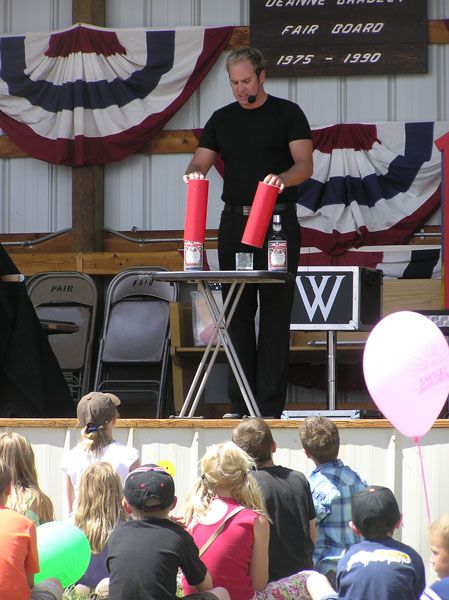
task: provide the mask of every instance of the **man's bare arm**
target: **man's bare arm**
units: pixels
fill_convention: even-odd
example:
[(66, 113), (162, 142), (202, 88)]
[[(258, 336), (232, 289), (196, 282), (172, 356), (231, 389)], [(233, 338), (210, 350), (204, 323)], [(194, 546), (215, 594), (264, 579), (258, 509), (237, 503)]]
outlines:
[(294, 163), (288, 170), (279, 174), (268, 174), (264, 179), (264, 183), (279, 187), (281, 192), (286, 187), (290, 187), (298, 184), (308, 179), (313, 174), (313, 157), (312, 159), (313, 146), (311, 140), (295, 140), (289, 143), (290, 150)]
[(209, 149), (198, 147), (194, 154), (194, 155), (185, 172), (183, 179), (186, 183), (190, 179), (203, 179), (216, 160), (217, 153)]

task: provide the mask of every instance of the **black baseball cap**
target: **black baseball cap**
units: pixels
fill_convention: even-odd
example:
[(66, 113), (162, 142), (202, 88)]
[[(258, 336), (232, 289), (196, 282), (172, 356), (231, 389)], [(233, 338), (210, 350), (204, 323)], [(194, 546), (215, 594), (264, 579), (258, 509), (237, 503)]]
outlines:
[(401, 515), (399, 507), (395, 497), (391, 490), (385, 487), (379, 486), (370, 486), (355, 494), (352, 499), (352, 520), (354, 524), (362, 533), (368, 530), (372, 531), (376, 529), (393, 529), (398, 522)]
[(175, 490), (174, 481), (170, 474), (163, 468), (153, 464), (149, 465), (144, 465), (130, 472), (126, 478), (124, 486), (124, 495), (126, 499), (131, 506), (144, 511), (155, 511), (162, 510), (169, 507), (173, 503), (175, 495)]

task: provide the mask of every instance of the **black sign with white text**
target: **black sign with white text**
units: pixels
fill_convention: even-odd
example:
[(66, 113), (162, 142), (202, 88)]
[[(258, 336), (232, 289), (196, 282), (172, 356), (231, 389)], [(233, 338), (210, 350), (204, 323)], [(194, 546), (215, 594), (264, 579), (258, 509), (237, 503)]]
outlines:
[(427, 73), (427, 13), (425, 0), (250, 0), (250, 44), (262, 50), (267, 60), (267, 72), (269, 76), (354, 75), (409, 73)]

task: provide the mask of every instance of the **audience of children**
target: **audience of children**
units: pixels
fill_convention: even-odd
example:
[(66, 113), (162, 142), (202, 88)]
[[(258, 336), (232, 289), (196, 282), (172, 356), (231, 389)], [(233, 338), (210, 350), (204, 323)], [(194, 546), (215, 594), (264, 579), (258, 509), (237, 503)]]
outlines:
[(316, 467), (309, 476), (309, 480), (315, 507), (317, 522), (317, 534), (314, 552), (314, 564), (316, 570), (326, 575), (334, 586), (338, 561), (349, 547), (361, 539), (356, 533), (350, 529), (348, 524), (351, 518), (351, 501), (354, 494), (366, 487), (366, 482), (353, 470), (338, 458), (340, 439), (337, 427), (333, 421), (323, 416), (315, 416), (304, 419), (299, 430), (300, 439), (306, 455), (315, 463)]
[(75, 587), (75, 590), (79, 596), (89, 596), (100, 582), (109, 575), (106, 565), (106, 561), (108, 550), (108, 540), (116, 524), (120, 521), (126, 519), (126, 514), (122, 506), (123, 496), (123, 490), (120, 477), (110, 464), (105, 462), (91, 464), (80, 477), (78, 501), (73, 517), (73, 523), (85, 533), (89, 541), (92, 553), (88, 569)]
[(60, 583), (55, 579), (47, 579), (34, 586), (34, 575), (39, 572), (39, 565), (37, 544), (36, 527), (32, 520), (16, 511), (5, 506), (12, 489), (12, 473), (10, 467), (0, 458), (0, 599), (5, 600), (61, 600), (63, 591)]
[(338, 594), (331, 588), (327, 579), (316, 574), (310, 575), (307, 582), (308, 590), (313, 600), (329, 600), (333, 599), (356, 600), (419, 600), (425, 586), (425, 573), (423, 561), (417, 552), (409, 546), (392, 538), (395, 528), (400, 526), (402, 518), (395, 496), (387, 487), (371, 486), (354, 495), (352, 502), (352, 520), (350, 524), (357, 535), (362, 535), (364, 539), (350, 547), (338, 563), (337, 578), (337, 586)]
[(0, 436), (0, 458), (8, 465), (11, 472), (11, 489), (6, 502), (6, 506), (31, 519), (36, 526), (54, 520), (54, 508), (51, 500), (39, 487), (33, 448), (28, 440), (20, 434), (13, 432), (2, 432)]
[[(212, 576), (214, 584), (226, 588), (233, 600), (267, 600), (277, 598), (308, 598), (304, 575), (298, 574), (268, 584), (268, 552), (270, 527), (259, 486), (251, 472), (255, 465), (255, 461), (232, 441), (209, 447), (201, 461), (201, 474), (190, 493), (183, 511), (183, 520), (198, 546), (203, 560)], [(188, 594), (193, 590), (183, 579), (183, 591)]]
[(440, 580), (434, 583), (424, 590), (420, 600), (449, 600), (449, 514), (446, 514), (438, 520), (432, 523), (429, 528), (429, 542), (431, 553), (431, 563), (436, 573)]
[(229, 600), (229, 596), (225, 589), (213, 588), (212, 579), (205, 566), (199, 557), (198, 549), (189, 533), (180, 525), (169, 518), (169, 514), (176, 504), (174, 481), (167, 471), (154, 465), (145, 465), (131, 472), (126, 479), (124, 491), (125, 500), (124, 506), (131, 519), (118, 524), (109, 538), (107, 563), (110, 574), (109, 587), (109, 600), (176, 600), (177, 570), (181, 568), (185, 576), (194, 589), (195, 598), (207, 600)]
[(233, 430), (233, 441), (255, 460), (257, 468), (252, 472), (260, 487), (270, 521), (269, 560), (269, 581), (278, 580), (303, 570), (313, 568), (313, 552), (316, 533), (315, 510), (309, 484), (303, 473), (273, 463), (273, 457), (276, 447), (270, 428), (262, 418), (246, 418)]
[[(402, 517), (396, 499), (388, 488), (365, 485), (361, 477), (338, 459), (339, 439), (337, 426), (326, 417), (308, 417), (300, 426), (300, 438), (306, 454), (317, 464), (308, 481), (301, 472), (274, 465), (273, 454), (277, 449), (270, 429), (262, 418), (245, 418), (233, 432), (233, 441), (210, 447), (201, 460), (201, 474), (190, 493), (180, 519), (169, 517), (177, 502), (172, 476), (156, 465), (138, 466), (138, 451), (113, 441), (112, 432), (120, 400), (111, 394), (91, 393), (84, 397), (77, 413), (85, 439), (62, 460), (66, 475), (71, 480), (76, 509), (71, 519), (89, 538), (92, 552), (91, 564), (75, 588), (76, 594), (114, 600), (175, 600), (178, 570), (183, 571), (183, 591), (190, 600), (271, 600), (283, 598), (322, 600), (449, 600), (449, 513), (428, 528), (433, 567), (440, 580), (426, 588), (423, 561), (413, 548), (393, 538), (394, 529), (400, 526)], [(63, 591), (58, 581), (49, 579), (34, 586), (34, 574), (39, 571), (35, 525), (54, 519), (52, 500), (39, 489), (32, 445), (19, 433), (0, 433), (0, 597), (4, 600), (61, 600)], [(315, 509), (318, 515), (315, 571), (311, 571)], [(124, 494), (121, 481), (127, 469)]]
[(81, 398), (77, 405), (77, 416), (79, 424), (82, 428), (82, 440), (72, 449), (63, 456), (61, 464), (62, 469), (65, 474), (67, 502), (70, 514), (74, 510), (81, 476), (88, 466), (97, 462), (109, 462), (117, 472), (123, 484), (128, 473), (136, 468), (139, 464), (139, 453), (137, 449), (122, 444), (113, 440), (112, 433), (119, 414), (117, 408), (120, 404), (119, 398), (113, 394), (100, 392), (91, 392)]

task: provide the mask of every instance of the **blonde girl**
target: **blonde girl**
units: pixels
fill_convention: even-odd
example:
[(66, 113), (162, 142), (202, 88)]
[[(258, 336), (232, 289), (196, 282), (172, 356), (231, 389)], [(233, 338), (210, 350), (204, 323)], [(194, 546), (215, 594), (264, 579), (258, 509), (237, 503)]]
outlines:
[(34, 454), (31, 444), (27, 439), (15, 432), (5, 432), (0, 434), (0, 457), (9, 467), (11, 471), (11, 494), (8, 496), (6, 506), (30, 518), (36, 526), (54, 520), (54, 508), (51, 500), (39, 487)]
[(80, 479), (77, 507), (73, 517), (73, 523), (85, 533), (90, 543), (92, 554), (88, 569), (78, 583), (88, 588), (91, 592), (102, 579), (109, 576), (106, 566), (107, 546), (110, 535), (118, 521), (126, 519), (126, 515), (122, 507), (123, 491), (120, 477), (111, 465), (105, 462), (98, 462), (87, 467)]
[[(215, 585), (227, 589), (232, 600), (280, 600), (284, 598), (309, 599), (305, 585), (305, 577), (299, 574), (274, 582), (268, 583), (268, 564), (269, 522), (259, 487), (251, 472), (255, 465), (253, 459), (232, 442), (226, 442), (209, 448), (201, 460), (201, 475), (194, 485), (187, 499), (182, 516), (200, 551), (221, 524), (225, 523), (221, 532), (207, 548), (201, 557), (212, 576)], [(183, 580), (184, 594), (192, 593), (192, 588)]]
[(109, 462), (121, 478), (122, 486), (128, 473), (139, 466), (139, 453), (137, 449), (114, 441), (113, 436), (113, 430), (119, 415), (118, 408), (120, 401), (118, 397), (109, 393), (91, 392), (80, 399), (77, 406), (77, 416), (79, 424), (82, 428), (81, 441), (62, 457), (61, 467), (65, 475), (66, 485), (66, 494), (69, 513), (72, 513), (76, 503), (81, 476), (89, 465), (99, 462)]

